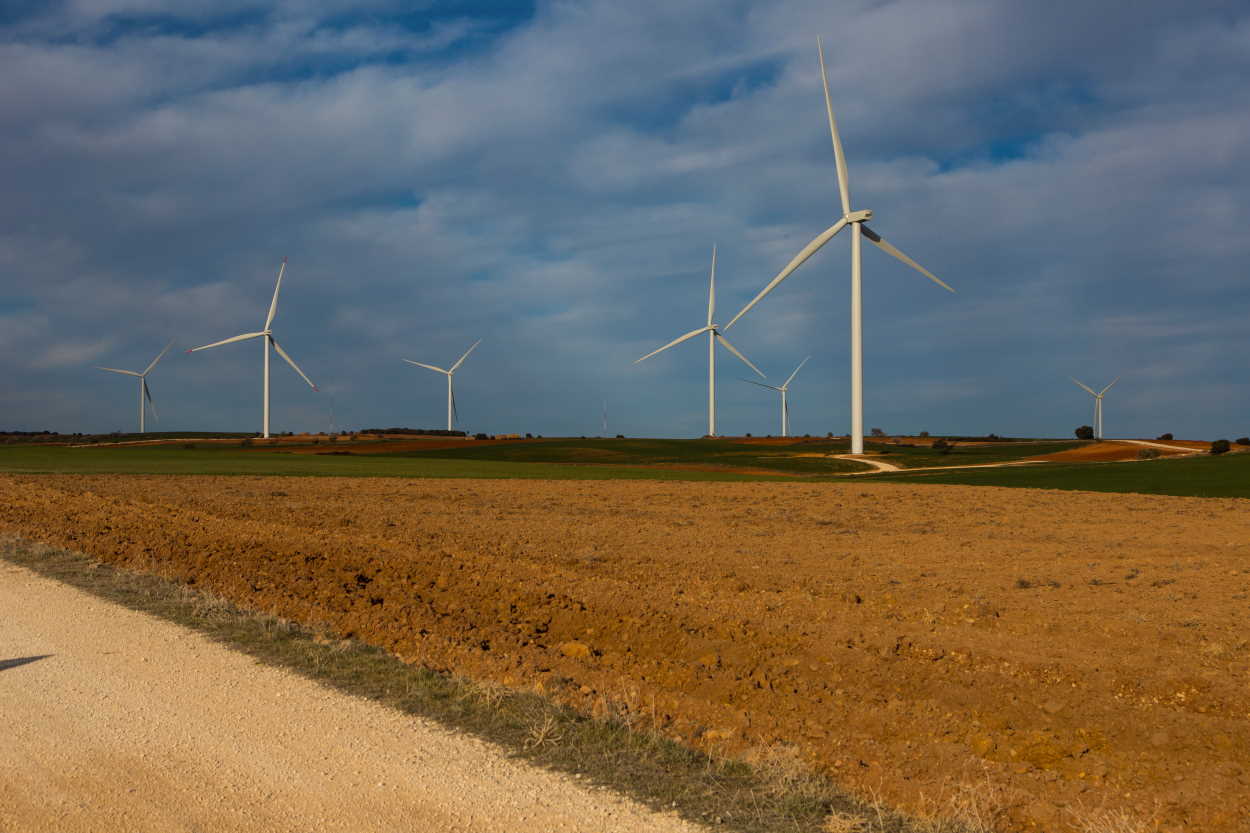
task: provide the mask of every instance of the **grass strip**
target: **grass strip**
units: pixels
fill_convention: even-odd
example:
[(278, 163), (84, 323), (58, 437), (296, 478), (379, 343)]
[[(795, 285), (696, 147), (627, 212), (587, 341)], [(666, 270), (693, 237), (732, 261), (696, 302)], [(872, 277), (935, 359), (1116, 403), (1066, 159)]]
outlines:
[(195, 630), (222, 644), (351, 695), (363, 697), (495, 743), (517, 758), (573, 775), (587, 783), (623, 793), (656, 810), (670, 810), (691, 821), (745, 833), (853, 831), (863, 833), (957, 833), (981, 827), (956, 818), (909, 820), (877, 803), (858, 802), (806, 766), (792, 747), (779, 746), (764, 751), (753, 764), (708, 755), (649, 730), (628, 712), (593, 719), (541, 696), (409, 665), (378, 648), (353, 640), (342, 640), (314, 627), (240, 608), (223, 599), (153, 575), (112, 567), (74, 552), (13, 537), (0, 538), (0, 558), (102, 598)]

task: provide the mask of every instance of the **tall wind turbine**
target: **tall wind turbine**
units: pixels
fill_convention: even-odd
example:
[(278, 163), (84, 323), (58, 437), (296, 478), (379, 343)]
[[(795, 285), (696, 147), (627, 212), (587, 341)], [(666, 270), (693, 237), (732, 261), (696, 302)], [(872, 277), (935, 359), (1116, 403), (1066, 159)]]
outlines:
[(447, 430), (452, 432), (456, 413), (453, 385), (453, 378), (454, 374), (473, 351), (481, 342), (479, 338), (448, 370), (439, 367), (410, 360), (404, 359), (405, 362), (447, 375), (448, 408), (447, 413)]
[(257, 338), (263, 338), (263, 438), (270, 438), (270, 357), (269, 348), (271, 344), (278, 353), (314, 391), (318, 389), (272, 336), (271, 326), (276, 314), (280, 289), (287, 261), (284, 256), (280, 269), (268, 314), (262, 331), (243, 334), (216, 342), (187, 350), (190, 353), (236, 342)]
[(825, 100), (835, 159), (841, 205), (843, 213), (840, 219), (805, 246), (767, 286), (726, 325), (726, 331), (740, 318), (846, 226), (850, 224), (852, 231), (851, 264), (851, 397), (852, 403), (851, 454), (863, 454), (862, 352), (861, 253), (861, 237), (866, 237), (879, 248), (920, 272), (945, 289), (954, 292), (952, 288), (868, 227), (865, 222), (872, 217), (872, 210), (851, 210), (846, 162), (831, 103), (821, 43), (818, 38), (818, 46)]
[(715, 347), (718, 342), (745, 363), (762, 378), (767, 377), (723, 336), (714, 320), (715, 308), (715, 287), (716, 247), (713, 246), (709, 291), (707, 321), (706, 325), (681, 336), (673, 341), (635, 361), (635, 365), (680, 343), (704, 333), (708, 333), (708, 365), (709, 369), (708, 394), (708, 436), (716, 436), (715, 373)]
[(741, 380), (765, 388), (780, 392), (781, 408), (781, 437), (789, 437), (788, 402), (788, 393), (789, 385), (799, 371), (810, 358), (810, 355), (800, 362), (787, 380), (781, 386), (775, 386), (746, 379)]
[(173, 341), (170, 341), (165, 347), (152, 361), (144, 371), (140, 372), (104, 367), (98, 367), (98, 369), (110, 372), (137, 377), (139, 381), (139, 433), (145, 433), (145, 403), (152, 408), (154, 418), (159, 418), (145, 377), (151, 372), (160, 360), (168, 351), (172, 347)]
[(1096, 439), (1101, 440), (1103, 436), (1102, 401), (1104, 394), (1116, 383), (1120, 377), (1118, 377), (1100, 391), (1096, 392), (1088, 386), (1072, 377), (1070, 377), (1074, 383), (1095, 397), (1094, 426), (1095, 435)]

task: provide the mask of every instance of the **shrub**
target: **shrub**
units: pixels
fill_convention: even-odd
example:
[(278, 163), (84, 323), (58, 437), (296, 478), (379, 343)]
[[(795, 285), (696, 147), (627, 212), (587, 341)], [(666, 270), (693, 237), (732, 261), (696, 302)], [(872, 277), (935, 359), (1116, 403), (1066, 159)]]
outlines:
[(747, 438), (751, 438), (752, 436), (753, 435), (749, 432), (748, 432), (743, 435)]
[(1237, 439), (1234, 441), (1236, 445), (1250, 446), (1250, 437), (1243, 437)]
[(928, 431), (921, 431), (918, 436), (922, 438), (928, 438), (930, 435)]
[(1173, 435), (1171, 432), (1162, 434), (1156, 438), (1156, 440), (1165, 441), (1170, 441), (1174, 439)]
[(614, 437), (617, 439), (625, 439), (625, 436), (622, 434), (618, 434)]
[(1083, 425), (1074, 430), (1076, 438), (1083, 440), (1090, 440), (1094, 438), (1094, 431), (1092, 427), (1087, 425)]
[(1138, 459), (1143, 460), (1155, 459), (1161, 456), (1161, 452), (1157, 449), (1151, 448), (1143, 448), (1138, 452), (1137, 457)]
[(533, 439), (533, 435), (531, 432), (527, 432), (525, 435), (526, 440), (527, 439)]
[(942, 454), (949, 454), (955, 445), (944, 438), (939, 438), (932, 443), (932, 448)]
[(872, 437), (884, 437), (885, 433), (883, 429), (877, 428), (872, 428), (870, 432)]
[(1230, 442), (1226, 439), (1218, 439), (1212, 443), (1210, 451), (1211, 455), (1217, 455), (1227, 453), (1230, 449)]
[(488, 435), (484, 433), (478, 433), (474, 435), (474, 440), (485, 440), (489, 439)]

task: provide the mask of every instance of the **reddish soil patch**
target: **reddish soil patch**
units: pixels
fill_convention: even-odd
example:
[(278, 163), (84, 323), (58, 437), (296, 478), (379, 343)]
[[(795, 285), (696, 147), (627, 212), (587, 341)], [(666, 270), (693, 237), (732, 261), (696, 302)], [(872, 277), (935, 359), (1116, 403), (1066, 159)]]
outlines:
[[(1036, 456), (1028, 459), (1058, 462), (1108, 462), (1136, 460), (1145, 447), (1132, 444), (1112, 442), (1100, 442), (1050, 454)], [(1156, 449), (1162, 457), (1185, 453), (1163, 449)]]
[(785, 740), (849, 787), (913, 809), (962, 783), (989, 785), (1002, 794), (1013, 830), (1070, 831), (1093, 808), (1123, 809), (1170, 832), (1234, 833), (1250, 815), (1250, 645), (1244, 626), (1250, 595), (1250, 501), (898, 484), (575, 482), (208, 477), (0, 476), (0, 530), (65, 545), (114, 563), (161, 573), (256, 607), (360, 636), (415, 662), (547, 691), (592, 713), (621, 703), (689, 742), (736, 751)]

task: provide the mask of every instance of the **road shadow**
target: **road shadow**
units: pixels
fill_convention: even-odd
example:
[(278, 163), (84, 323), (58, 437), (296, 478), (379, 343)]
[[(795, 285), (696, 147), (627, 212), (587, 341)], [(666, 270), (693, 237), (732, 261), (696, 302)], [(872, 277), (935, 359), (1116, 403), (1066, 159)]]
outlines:
[(22, 657), (10, 659), (0, 660), (0, 672), (38, 661), (53, 655), (39, 655), (35, 656)]

